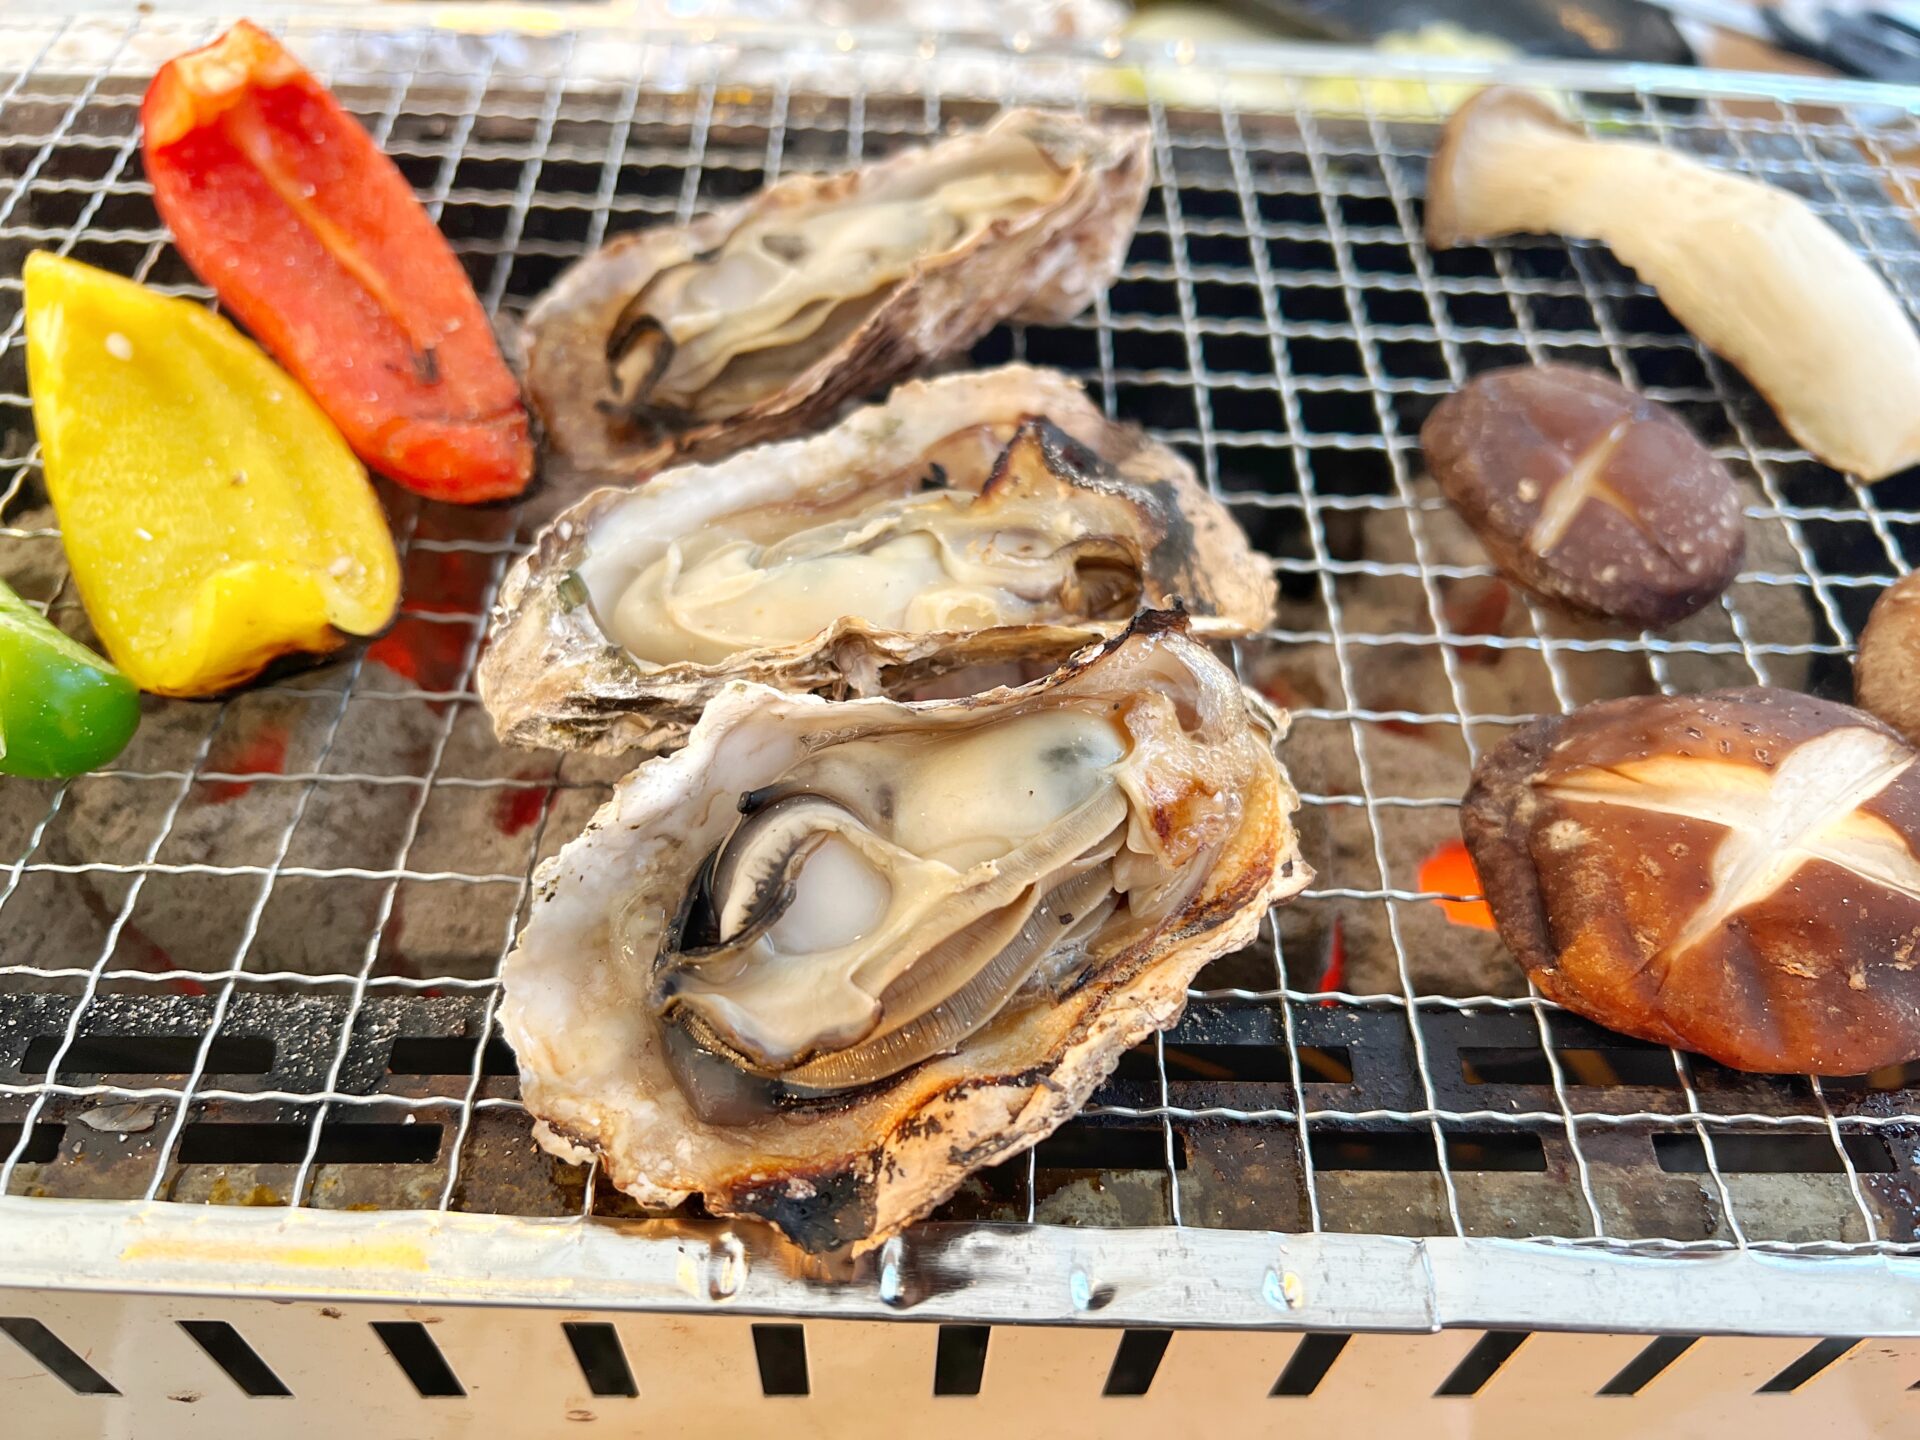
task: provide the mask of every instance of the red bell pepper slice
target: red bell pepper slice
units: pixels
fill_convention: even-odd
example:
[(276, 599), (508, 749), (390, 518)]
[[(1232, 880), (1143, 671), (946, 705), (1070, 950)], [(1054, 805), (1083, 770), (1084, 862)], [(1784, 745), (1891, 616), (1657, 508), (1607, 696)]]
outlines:
[(270, 35), (242, 20), (211, 45), (168, 61), (157, 73), (142, 103), (143, 151), (157, 206), (187, 261), (235, 316), (299, 379), (369, 466), (430, 498), (472, 503), (518, 495), (532, 476), (533, 452), (520, 391), (464, 270), (398, 169), (340, 103)]

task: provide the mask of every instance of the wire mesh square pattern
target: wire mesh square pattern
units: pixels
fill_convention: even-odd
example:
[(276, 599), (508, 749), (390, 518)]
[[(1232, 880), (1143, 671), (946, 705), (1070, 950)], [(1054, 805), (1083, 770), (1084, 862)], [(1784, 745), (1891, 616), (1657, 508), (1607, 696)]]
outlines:
[[(817, 84), (792, 56), (685, 40), (638, 43), (633, 65), (595, 64), (598, 38), (350, 32), (303, 23), (288, 35), (400, 163), (506, 331), (569, 260), (632, 228), (685, 219), (795, 170), (845, 167), (1035, 97), (1146, 120), (1158, 174), (1127, 264), (1108, 294), (1075, 323), (990, 334), (971, 359), (1054, 364), (1185, 452), (1277, 567), (1283, 593), (1273, 629), (1234, 648), (1241, 675), (1295, 714), (1287, 749), (1316, 886), (1273, 918), (1260, 943), (1203, 971), (1180, 1026), (1128, 1056), (1082, 1117), (1022, 1158), (973, 1179), (936, 1219), (1497, 1236), (1640, 1250), (1914, 1251), (1917, 1069), (1840, 1080), (1747, 1075), (1608, 1033), (1537, 997), (1494, 937), (1419, 883), (1421, 861), (1452, 836), (1473, 756), (1527, 717), (1612, 695), (1770, 682), (1846, 698), (1851, 650), (1872, 600), (1920, 547), (1920, 489), (1910, 477), (1870, 489), (1798, 450), (1759, 400), (1599, 246), (1545, 239), (1431, 255), (1418, 237), (1435, 117), (1380, 110), (1377, 92), (1273, 74), (1212, 89), (1208, 103), (1145, 101), (1115, 66), (972, 65), (959, 85), (931, 51), (842, 55)], [(68, 782), (0, 785), (0, 1193), (239, 1204), (442, 1209), (533, 1215), (638, 1213), (591, 1172), (538, 1152), (495, 1021), (497, 977), (540, 863), (580, 829), (625, 763), (498, 748), (470, 683), (495, 590), (551, 503), (458, 511), (382, 487), (406, 570), (401, 616), (387, 635), (211, 703), (147, 700), (141, 733), (112, 768)], [(1678, 408), (1743, 481), (1748, 565), (1718, 606), (1658, 636), (1567, 620), (1505, 585), (1423, 475), (1416, 433), (1432, 404), (1480, 369), (1551, 358), (1596, 366)], [(71, 633), (87, 634), (41, 479), (24, 373), (20, 264), (44, 247), (207, 301), (156, 219), (138, 155), (137, 105), (154, 60), (210, 37), (213, 27), (142, 20), (0, 23), (0, 574)], [(1626, 85), (1569, 92), (1571, 110), (1595, 130), (1669, 145), (1797, 192), (1864, 250), (1911, 305), (1920, 283), (1920, 123), (1897, 104), (1659, 93)]]

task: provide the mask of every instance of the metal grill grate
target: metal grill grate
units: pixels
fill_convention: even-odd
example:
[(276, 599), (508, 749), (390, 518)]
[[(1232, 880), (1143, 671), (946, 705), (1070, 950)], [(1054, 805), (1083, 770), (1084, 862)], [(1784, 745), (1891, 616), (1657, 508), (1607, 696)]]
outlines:
[[(1416, 878), (1420, 860), (1456, 830), (1456, 804), (1477, 748), (1533, 713), (1619, 693), (1770, 681), (1846, 695), (1849, 651), (1872, 599), (1920, 543), (1920, 487), (1899, 480), (1871, 491), (1795, 449), (1760, 403), (1600, 249), (1550, 240), (1430, 256), (1417, 237), (1433, 124), (1323, 76), (1243, 75), (1202, 105), (1114, 100), (1136, 76), (1100, 60), (1036, 62), (820, 44), (805, 56), (744, 44), (357, 32), (304, 25), (290, 34), (415, 182), (505, 325), (574, 257), (624, 229), (692, 215), (794, 169), (839, 167), (1027, 98), (1130, 109), (1150, 122), (1160, 177), (1121, 279), (1080, 322), (990, 335), (973, 358), (1056, 364), (1187, 452), (1281, 572), (1277, 626), (1236, 652), (1244, 676), (1295, 710), (1289, 754), (1318, 885), (1274, 920), (1262, 945), (1208, 968), (1178, 1029), (1130, 1057), (1084, 1115), (1024, 1159), (975, 1179), (940, 1218), (1518, 1238), (1640, 1250), (1913, 1251), (1917, 1076), (1904, 1070), (1844, 1081), (1749, 1076), (1607, 1034), (1535, 996), (1487, 931), (1457, 924)], [(148, 702), (143, 730), (115, 768), (57, 786), (10, 780), (0, 790), (0, 1193), (530, 1214), (635, 1214), (622, 1196), (536, 1151), (493, 1020), (497, 973), (538, 862), (580, 829), (622, 764), (497, 749), (470, 687), (488, 604), (542, 508), (457, 511), (386, 491), (408, 578), (400, 619), (383, 639), (213, 703)], [(1665, 635), (1631, 635), (1566, 620), (1507, 590), (1421, 474), (1416, 430), (1435, 399), (1487, 366), (1548, 357), (1597, 365), (1679, 408), (1748, 484), (1749, 566), (1718, 607)], [(38, 475), (21, 350), (20, 261), (44, 245), (179, 293), (209, 299), (169, 246), (140, 175), (135, 108), (152, 64), (213, 30), (141, 20), (0, 25), (0, 574), (72, 631), (85, 632)], [(1653, 138), (1797, 191), (1870, 253), (1909, 301), (1920, 288), (1920, 122), (1888, 97), (1856, 87), (1798, 101), (1704, 76), (1651, 89), (1571, 70), (1574, 110), (1598, 130)], [(1434, 95), (1401, 83), (1394, 106)]]

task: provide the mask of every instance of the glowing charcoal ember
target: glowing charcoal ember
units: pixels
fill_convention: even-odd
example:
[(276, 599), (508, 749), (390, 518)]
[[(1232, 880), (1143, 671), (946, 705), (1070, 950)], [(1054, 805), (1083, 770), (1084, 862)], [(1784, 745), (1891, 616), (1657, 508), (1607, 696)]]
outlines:
[(1452, 924), (1491, 931), (1495, 927), (1492, 911), (1482, 898), (1450, 898), (1482, 895), (1481, 883), (1465, 844), (1458, 840), (1448, 840), (1432, 851), (1420, 866), (1417, 877), (1418, 888), (1441, 897), (1433, 900)]

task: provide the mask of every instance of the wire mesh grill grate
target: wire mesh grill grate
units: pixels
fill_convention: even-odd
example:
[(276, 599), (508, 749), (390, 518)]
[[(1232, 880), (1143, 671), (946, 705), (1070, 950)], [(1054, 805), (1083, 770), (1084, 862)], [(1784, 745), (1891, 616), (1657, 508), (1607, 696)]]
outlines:
[[(1083, 1117), (1026, 1157), (972, 1181), (943, 1218), (1508, 1236), (1639, 1249), (1915, 1249), (1916, 1072), (1834, 1080), (1749, 1076), (1608, 1034), (1534, 996), (1488, 931), (1457, 923), (1417, 878), (1421, 861), (1448, 836), (1477, 749), (1529, 715), (1615, 694), (1763, 682), (1846, 695), (1849, 651), (1873, 599), (1920, 542), (1920, 487), (1899, 480), (1872, 491), (1796, 449), (1760, 403), (1599, 248), (1544, 240), (1433, 256), (1417, 239), (1432, 121), (1368, 108), (1377, 98), (1268, 73), (1203, 105), (1131, 104), (1151, 124), (1159, 178), (1121, 279), (1079, 322), (990, 335), (973, 358), (1055, 364), (1186, 452), (1278, 567), (1283, 597), (1273, 630), (1236, 649), (1242, 675), (1295, 712), (1289, 755), (1317, 886), (1273, 920), (1261, 945), (1208, 967), (1177, 1030), (1129, 1056)], [(632, 1213), (622, 1196), (536, 1151), (493, 1020), (497, 973), (538, 863), (578, 831), (623, 768), (619, 761), (499, 750), (470, 688), (488, 605), (541, 508), (459, 511), (385, 491), (407, 573), (400, 620), (375, 643), (212, 703), (149, 702), (141, 734), (114, 768), (61, 785), (8, 781), (0, 794), (0, 1192), (288, 1205), (451, 1208), (517, 1214)], [(292, 35), (418, 186), (504, 325), (572, 258), (625, 229), (690, 216), (789, 171), (852, 164), (1059, 83), (1059, 71), (996, 61), (954, 82), (926, 53), (852, 56), (823, 83), (752, 47), (656, 42), (631, 66), (608, 66), (596, 39), (374, 34), (308, 27)], [(1570, 622), (1507, 589), (1422, 475), (1416, 431), (1432, 403), (1476, 370), (1531, 358), (1595, 364), (1677, 407), (1748, 485), (1749, 563), (1720, 606), (1659, 637)], [(0, 25), (0, 575), (72, 631), (85, 633), (40, 481), (21, 354), (20, 261), (50, 247), (184, 295), (210, 299), (169, 246), (140, 175), (135, 109), (153, 60), (211, 34), (161, 22)], [(1683, 148), (1799, 192), (1870, 254), (1910, 302), (1920, 287), (1920, 125), (1888, 104), (1670, 97), (1624, 85), (1571, 96), (1588, 125)], [(1069, 76), (1068, 100), (1095, 108), (1126, 76), (1091, 62)]]

